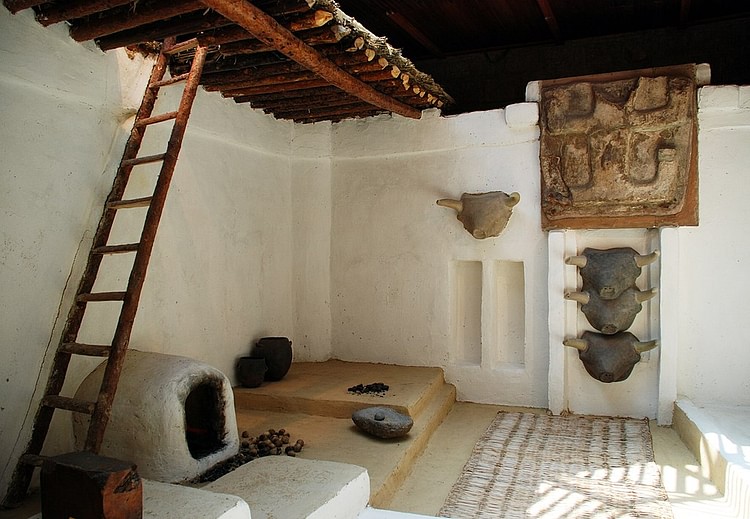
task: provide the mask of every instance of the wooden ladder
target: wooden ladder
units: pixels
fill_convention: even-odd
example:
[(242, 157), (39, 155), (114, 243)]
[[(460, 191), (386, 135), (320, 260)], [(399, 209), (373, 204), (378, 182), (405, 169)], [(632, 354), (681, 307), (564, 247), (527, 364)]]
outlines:
[[(93, 241), (86, 266), (57, 348), (46, 388), (35, 417), (31, 438), (24, 453), (19, 459), (2, 505), (6, 507), (16, 506), (24, 499), (35, 468), (43, 463), (44, 457), (40, 455), (56, 409), (91, 414), (84, 450), (98, 453), (111, 412), (111, 408), (123, 365), (155, 237), (199, 82), (206, 54), (206, 47), (198, 46), (196, 40), (175, 44), (173, 38), (165, 42), (154, 66), (140, 107), (137, 114)], [(72, 355), (106, 357), (106, 367), (97, 400), (92, 402), (60, 395)], [(120, 313), (111, 344), (101, 345), (78, 343), (77, 339), (88, 303), (90, 303), (122, 301)], [(92, 292), (104, 255), (135, 253), (126, 291)], [(139, 207), (147, 210), (139, 243), (108, 244), (117, 211)], [(161, 167), (152, 196), (127, 200), (123, 198), (133, 166), (161, 161)], [(147, 126), (174, 119), (172, 131), (165, 152), (161, 154), (138, 157)], [(152, 116), (159, 91), (162, 87), (181, 82), (186, 83), (177, 111)], [(190, 72), (163, 80), (172, 54), (197, 47)]]

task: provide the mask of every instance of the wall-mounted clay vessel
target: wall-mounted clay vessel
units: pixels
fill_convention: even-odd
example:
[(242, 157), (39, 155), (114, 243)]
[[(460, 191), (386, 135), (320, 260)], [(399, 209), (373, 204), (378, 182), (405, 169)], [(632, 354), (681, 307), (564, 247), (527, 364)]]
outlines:
[(603, 299), (599, 296), (597, 291), (570, 292), (565, 294), (565, 299), (576, 301), (581, 304), (581, 309), (591, 325), (602, 333), (610, 335), (628, 329), (632, 324), (636, 316), (642, 309), (642, 303), (654, 297), (657, 292), (656, 288), (646, 291), (641, 291), (635, 287), (630, 287), (614, 300)]
[(579, 357), (583, 363), (586, 370), (592, 377), (602, 382), (608, 383), (622, 381), (628, 378), (634, 367), (641, 359), (641, 353), (651, 350), (658, 345), (658, 341), (654, 340), (645, 342), (640, 341), (636, 336), (629, 332), (622, 332), (612, 335), (603, 335), (586, 331), (581, 338), (572, 338), (562, 341), (565, 346), (573, 347), (579, 350)]
[(440, 206), (452, 208), (457, 211), (457, 219), (462, 222), (463, 226), (474, 238), (479, 239), (498, 236), (505, 228), (512, 213), (512, 209), (520, 200), (520, 193), (514, 192), (509, 195), (500, 191), (472, 194), (463, 193), (460, 200), (448, 199), (441, 199), (436, 202)]
[(609, 300), (616, 299), (627, 289), (633, 286), (641, 272), (641, 268), (653, 262), (658, 258), (659, 252), (655, 251), (648, 255), (641, 255), (631, 248), (626, 247), (603, 250), (585, 248), (581, 256), (573, 256), (566, 259), (567, 264), (577, 266), (584, 283), (585, 290), (598, 292), (601, 299)]

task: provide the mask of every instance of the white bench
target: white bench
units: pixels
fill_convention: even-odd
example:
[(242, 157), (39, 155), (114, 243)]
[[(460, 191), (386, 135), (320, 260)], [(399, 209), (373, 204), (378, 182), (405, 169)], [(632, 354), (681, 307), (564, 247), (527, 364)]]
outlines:
[(369, 500), (370, 484), (366, 469), (355, 465), (327, 461), (309, 460), (281, 455), (259, 458), (244, 465), (202, 488), (215, 492), (239, 496), (249, 504), (253, 519), (355, 519), (365, 508)]

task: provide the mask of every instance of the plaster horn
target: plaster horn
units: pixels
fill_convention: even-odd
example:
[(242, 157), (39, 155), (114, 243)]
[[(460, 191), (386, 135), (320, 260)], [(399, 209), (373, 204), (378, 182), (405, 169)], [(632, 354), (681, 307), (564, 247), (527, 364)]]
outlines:
[(588, 348), (588, 343), (585, 339), (573, 338), (568, 338), (563, 341), (563, 345), (565, 346), (574, 348), (582, 352), (586, 351)]

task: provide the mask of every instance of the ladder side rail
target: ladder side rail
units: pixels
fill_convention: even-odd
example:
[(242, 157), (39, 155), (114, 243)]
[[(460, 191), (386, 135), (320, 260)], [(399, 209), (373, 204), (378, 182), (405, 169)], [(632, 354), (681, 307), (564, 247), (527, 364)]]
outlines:
[[(135, 157), (139, 151), (144, 137), (146, 128), (134, 124), (124, 150), (113, 185), (104, 205), (104, 209), (97, 228), (85, 271), (76, 294), (91, 293), (103, 256), (93, 252), (96, 248), (106, 246), (108, 241), (117, 210), (110, 207), (110, 203), (122, 200), (133, 166), (123, 166), (122, 162)], [(168, 63), (168, 56), (160, 53), (152, 70), (141, 105), (136, 115), (135, 122), (143, 118), (149, 117), (153, 111), (159, 90), (150, 88), (151, 83), (161, 80), (165, 73)], [(61, 343), (75, 342), (86, 307), (86, 302), (73, 305), (71, 309)]]
[(153, 197), (147, 213), (141, 237), (141, 244), (136, 254), (120, 316), (100, 389), (96, 407), (91, 417), (90, 424), (84, 448), (95, 453), (99, 451), (110, 415), (113, 401), (126, 353), (158, 226), (179, 154), (193, 102), (196, 96), (207, 51), (206, 47), (198, 46), (181, 100)]
[[(96, 280), (103, 256), (92, 252), (95, 248), (106, 245), (113, 225), (116, 211), (108, 208), (107, 204), (112, 201), (121, 199), (126, 187), (132, 167), (121, 167), (116, 174), (111, 191), (107, 198), (97, 229), (84, 273), (78, 287), (77, 294), (90, 293)], [(71, 354), (58, 348), (55, 357), (45, 393), (46, 396), (59, 394), (63, 386)], [(76, 298), (70, 310), (61, 338), (60, 344), (75, 342), (81, 326), (87, 303)], [(145, 129), (133, 127), (122, 158), (137, 154), (145, 133)], [(147, 118), (153, 110), (157, 94), (147, 87), (145, 94), (137, 115), (136, 120), (144, 114)], [(167, 62), (166, 56), (160, 55), (152, 70), (151, 79), (159, 80), (165, 74)], [(46, 432), (42, 435), (40, 430), (39, 435), (43, 444)], [(38, 446), (38, 450), (29, 451), (38, 454), (41, 450), (42, 445)], [(51, 408), (44, 407), (52, 412)]]

